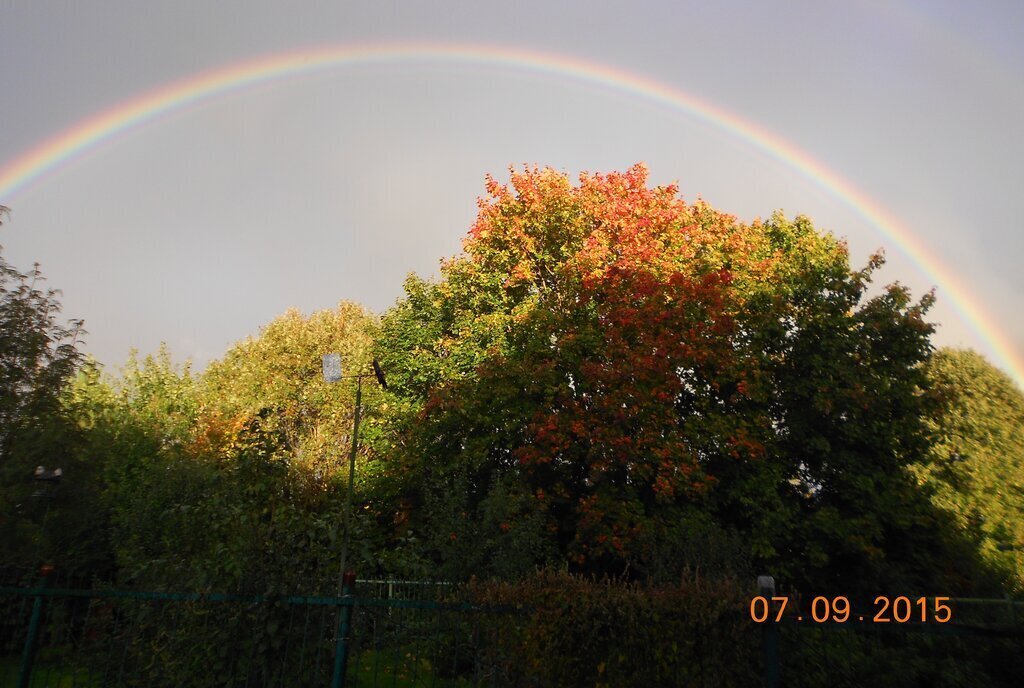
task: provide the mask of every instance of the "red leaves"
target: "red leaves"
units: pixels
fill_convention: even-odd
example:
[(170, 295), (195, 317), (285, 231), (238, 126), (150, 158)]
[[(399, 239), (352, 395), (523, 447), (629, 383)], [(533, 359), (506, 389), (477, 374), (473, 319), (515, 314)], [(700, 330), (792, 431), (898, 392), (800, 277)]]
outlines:
[[(568, 348), (553, 352), (560, 365), (575, 367), (576, 395), (558, 395), (536, 412), (526, 431), (526, 441), (515, 453), (541, 495), (552, 479), (571, 487), (570, 507), (575, 514), (576, 547), (592, 556), (601, 551), (618, 556), (625, 549), (623, 535), (651, 515), (653, 504), (688, 499), (707, 489), (710, 481), (698, 457), (705, 438), (685, 432), (676, 401), (691, 394), (677, 370), (693, 370), (712, 387), (718, 384), (715, 376), (738, 367), (731, 341), (733, 319), (723, 312), (730, 275), (720, 271), (695, 280), (676, 272), (661, 277), (649, 271), (616, 266), (580, 284), (572, 302), (590, 318), (574, 319), (575, 329), (560, 333), (559, 341)], [(754, 443), (738, 440), (729, 447), (752, 457), (756, 453)], [(617, 507), (599, 507), (609, 494), (616, 494)], [(576, 348), (575, 342), (589, 342), (585, 348)]]
[[(765, 453), (755, 430), (745, 430), (734, 405), (748, 402), (752, 384), (741, 372), (752, 368), (738, 340), (736, 319), (755, 283), (766, 284), (779, 259), (760, 225), (746, 226), (702, 203), (686, 205), (674, 185), (649, 189), (646, 166), (637, 165), (622, 173), (581, 174), (577, 187), (555, 170), (531, 168), (511, 172), (508, 185), (488, 177), (478, 216), (465, 242), (465, 255), (442, 266), (445, 308), (454, 314), (446, 332), (452, 336), (451, 357), (483, 361), (474, 371), (479, 384), (480, 419), (474, 418), (473, 406), (435, 395), (424, 412), (453, 415), (454, 426), (478, 422), (479, 433), (493, 432), (503, 455), (515, 458), (530, 489), (548, 512), (562, 519), (559, 529), (576, 533), (577, 551), (620, 553), (633, 529), (642, 528), (658, 506), (696, 499), (714, 483), (715, 460), (755, 459)], [(517, 409), (508, 415), (490, 406), (494, 398)], [(494, 343), (494, 356), (481, 342)]]

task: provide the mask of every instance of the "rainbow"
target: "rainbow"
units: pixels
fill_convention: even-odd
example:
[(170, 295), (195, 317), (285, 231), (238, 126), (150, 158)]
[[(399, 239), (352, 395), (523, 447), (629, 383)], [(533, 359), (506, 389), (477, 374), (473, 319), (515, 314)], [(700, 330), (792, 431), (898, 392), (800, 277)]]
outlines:
[(144, 123), (201, 102), (262, 83), (344, 67), (414, 61), (458, 62), (518, 69), (569, 78), (626, 93), (688, 115), (734, 135), (798, 171), (857, 212), (914, 261), (939, 288), (968, 325), (989, 345), (997, 361), (1024, 387), (1024, 365), (986, 310), (970, 293), (959, 277), (920, 242), (907, 228), (843, 178), (786, 140), (709, 102), (653, 79), (603, 64), (551, 53), (488, 45), (417, 43), (406, 42), (328, 46), (262, 56), (187, 77), (120, 103), (78, 123), (48, 139), (0, 167), (0, 203), (9, 203), (11, 197), (71, 160)]

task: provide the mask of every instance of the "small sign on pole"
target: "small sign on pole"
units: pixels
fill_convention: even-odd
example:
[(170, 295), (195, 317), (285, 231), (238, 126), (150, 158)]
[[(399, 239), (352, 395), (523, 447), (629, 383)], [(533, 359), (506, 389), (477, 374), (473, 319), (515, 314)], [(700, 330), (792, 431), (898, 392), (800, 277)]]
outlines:
[(339, 381), (342, 377), (342, 369), (340, 353), (329, 353), (323, 355), (322, 359), (323, 375), (324, 381), (328, 383), (333, 383)]

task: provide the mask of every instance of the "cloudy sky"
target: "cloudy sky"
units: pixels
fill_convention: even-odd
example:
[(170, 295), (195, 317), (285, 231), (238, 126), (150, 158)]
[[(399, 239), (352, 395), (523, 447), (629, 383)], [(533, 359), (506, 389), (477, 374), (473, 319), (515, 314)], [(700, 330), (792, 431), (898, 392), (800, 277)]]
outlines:
[[(620, 170), (646, 161), (654, 184), (678, 182), (686, 200), (700, 198), (747, 221), (783, 209), (849, 240), (855, 264), (882, 247), (890, 260), (880, 279), (907, 283), (917, 295), (937, 286), (937, 343), (975, 347), (1020, 380), (1024, 369), (1024, 323), (1018, 303), (1024, 293), (1024, 231), (1019, 204), (1024, 153), (1024, 2), (793, 1), (789, 2), (566, 2), (515, 0), (500, 2), (277, 2), (0, 0), (0, 202), (13, 210), (0, 235), (7, 260), (25, 269), (38, 260), (52, 287), (63, 289), (64, 315), (86, 319), (88, 351), (116, 367), (133, 347), (148, 353), (165, 340), (178, 360), (193, 358), (198, 368), (293, 305), (307, 313), (350, 298), (380, 312), (399, 298), (406, 273), (435, 274), (440, 259), (456, 252), (473, 218), (486, 172), (506, 180), (509, 165), (544, 164), (567, 172)], [(315, 70), (296, 70), (243, 87), (219, 88), (198, 100), (120, 124), (73, 154), (53, 142), (95, 117), (124, 112), (123, 105), (234, 67), (280, 64), (284, 56), (351, 53), (390, 50), (389, 60), (336, 59)]]

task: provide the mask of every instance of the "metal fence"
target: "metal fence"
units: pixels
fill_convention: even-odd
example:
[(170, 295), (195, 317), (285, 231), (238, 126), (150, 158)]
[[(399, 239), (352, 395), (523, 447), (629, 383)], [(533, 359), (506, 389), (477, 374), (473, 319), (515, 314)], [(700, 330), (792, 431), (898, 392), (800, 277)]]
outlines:
[(845, 624), (833, 622), (815, 623), (806, 615), (799, 622), (794, 613), (778, 623), (767, 623), (762, 626), (765, 677), (763, 684), (769, 688), (780, 686), (884, 687), (889, 686), (1024, 686), (1024, 603), (1005, 600), (955, 598), (950, 601), (952, 613), (950, 622), (874, 623), (869, 614), (853, 613)]
[[(51, 576), (30, 584), (24, 580), (0, 588), (0, 688), (116, 688), (178, 686), (245, 688), (266, 687), (443, 687), (538, 685), (521, 666), (523, 658), (502, 655), (516, 646), (529, 614), (506, 608), (483, 608), (460, 600), (458, 587), (443, 583), (387, 580), (346, 581), (343, 596), (214, 594), (97, 589), (95, 585)], [(855, 686), (925, 686), (1024, 685), (1024, 603), (1001, 600), (953, 600), (953, 623), (800, 623), (793, 615), (777, 623), (762, 624), (763, 682), (740, 671), (730, 681), (700, 667), (680, 667), (676, 685)], [(723, 617), (722, 639), (706, 632), (693, 639), (718, 659), (729, 654), (730, 627), (750, 624), (750, 619)]]
[(453, 599), (453, 588), (444, 584), (400, 581), (347, 581), (343, 596), (285, 596), (156, 592), (73, 588), (45, 579), (32, 587), (0, 586), (0, 687), (29, 688), (203, 686), (255, 687), (370, 686), (503, 686), (495, 639), (503, 625), (498, 617), (512, 613), (506, 609), (482, 609)]

